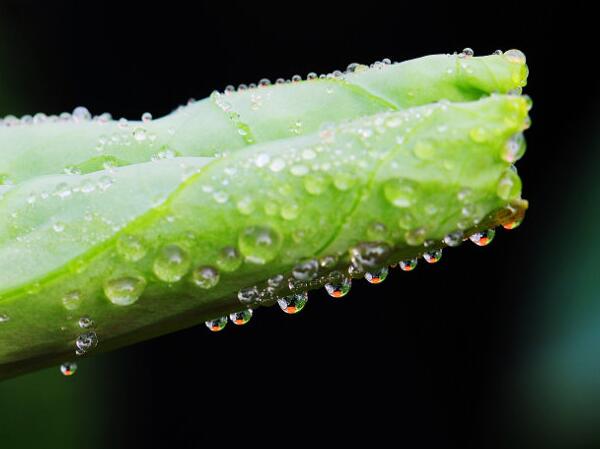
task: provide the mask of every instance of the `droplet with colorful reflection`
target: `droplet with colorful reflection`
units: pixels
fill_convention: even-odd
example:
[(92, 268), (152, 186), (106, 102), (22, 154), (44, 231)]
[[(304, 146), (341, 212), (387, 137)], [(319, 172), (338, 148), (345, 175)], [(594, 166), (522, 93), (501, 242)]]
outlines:
[(338, 282), (325, 284), (325, 288), (327, 292), (331, 297), (335, 298), (339, 298), (343, 297), (350, 291), (351, 287), (351, 278), (344, 278)]
[(508, 230), (512, 230), (518, 227), (519, 227), (522, 222), (521, 220), (517, 220), (510, 222), (502, 225), (504, 229)]
[(472, 242), (479, 246), (486, 246), (490, 244), (494, 238), (495, 234), (495, 229), (489, 229), (484, 231), (473, 233), (469, 238)]
[(65, 362), (60, 366), (60, 370), (63, 375), (66, 376), (72, 376), (77, 370), (77, 364), (74, 362)]
[(226, 327), (227, 321), (227, 316), (223, 316), (225, 317), (220, 317), (215, 319), (206, 321), (205, 324), (208, 329), (213, 332), (217, 332), (221, 331)]
[(243, 325), (249, 322), (251, 318), (253, 313), (252, 309), (246, 309), (244, 310), (232, 313), (229, 316), (229, 318), (233, 324), (238, 325)]
[(365, 273), (364, 277), (369, 283), (374, 284), (378, 284), (382, 282), (387, 278), (388, 274), (389, 271), (387, 267), (383, 267), (377, 270)]
[(277, 301), (282, 311), (288, 314), (295, 314), (301, 311), (305, 306), (308, 300), (308, 295), (305, 291), (301, 293), (293, 294), (283, 298), (279, 298)]
[(402, 261), (399, 262), (400, 269), (407, 272), (413, 271), (416, 267), (418, 263), (418, 258), (413, 258), (415, 259), (410, 259)]
[(439, 261), (442, 257), (442, 249), (438, 249), (434, 250), (428, 251), (422, 254), (425, 261), (431, 264), (439, 262)]

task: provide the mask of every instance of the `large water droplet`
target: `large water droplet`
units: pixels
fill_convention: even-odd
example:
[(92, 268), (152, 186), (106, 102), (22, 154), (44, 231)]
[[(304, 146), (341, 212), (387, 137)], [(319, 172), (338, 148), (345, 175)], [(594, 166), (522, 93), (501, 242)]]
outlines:
[(253, 313), (252, 309), (247, 309), (245, 310), (236, 312), (229, 314), (229, 318), (233, 324), (238, 325), (243, 325), (249, 322), (253, 314)]
[(224, 272), (232, 272), (236, 270), (240, 267), (242, 263), (242, 259), (241, 255), (237, 249), (233, 247), (224, 247), (219, 253), (217, 257), (216, 264), (219, 269)]
[(143, 258), (147, 251), (145, 246), (143, 242), (137, 237), (132, 235), (126, 234), (121, 234), (117, 240), (116, 247), (117, 251), (121, 257), (123, 257), (125, 260), (134, 262), (139, 260)]
[(504, 57), (510, 62), (520, 64), (525, 64), (526, 60), (526, 57), (524, 53), (517, 49), (510, 49), (504, 53)]
[(208, 266), (203, 266), (195, 269), (192, 274), (192, 279), (195, 285), (201, 288), (205, 289), (209, 289), (214, 287), (218, 284), (220, 277), (219, 273), (215, 268)]
[(65, 376), (72, 376), (77, 370), (77, 364), (74, 362), (66, 362), (62, 364), (61, 363), (60, 369), (61, 373)]
[(401, 270), (408, 272), (412, 271), (416, 268), (418, 263), (418, 258), (413, 258), (415, 259), (409, 259), (402, 261), (399, 262), (399, 266)]
[(513, 163), (519, 160), (524, 154), (526, 149), (526, 145), (523, 133), (518, 133), (509, 139), (506, 144), (502, 147), (501, 151), (501, 155), (502, 159), (509, 163)]
[(191, 261), (188, 253), (177, 245), (171, 244), (162, 248), (154, 261), (153, 268), (154, 274), (161, 280), (167, 282), (178, 282), (189, 270)]
[(146, 286), (146, 280), (140, 276), (128, 276), (107, 280), (104, 284), (104, 292), (107, 298), (114, 304), (124, 306), (135, 303), (139, 298), (143, 292)]
[(318, 260), (309, 260), (296, 265), (292, 271), (294, 278), (301, 281), (309, 281), (314, 279), (317, 277), (319, 266)]
[(495, 229), (491, 228), (486, 230), (472, 234), (469, 238), (472, 242), (479, 246), (486, 246), (490, 244), (494, 238), (495, 234)]
[(206, 321), (205, 324), (207, 328), (213, 332), (218, 332), (222, 330), (226, 327), (227, 321), (227, 316), (223, 316), (225, 317), (220, 317), (215, 319)]
[(382, 282), (386, 279), (388, 275), (388, 271), (389, 271), (387, 267), (383, 267), (379, 269), (374, 271), (367, 272), (364, 276), (367, 281), (372, 284), (378, 284)]
[(288, 314), (295, 314), (299, 312), (304, 308), (306, 304), (308, 299), (308, 295), (305, 291), (301, 293), (293, 294), (283, 298), (278, 299), (277, 301), (282, 311)]
[(431, 250), (424, 253), (423, 254), (423, 258), (424, 258), (426, 262), (433, 264), (433, 263), (437, 263), (442, 257), (442, 249), (438, 249), (434, 250)]
[(332, 297), (336, 298), (340, 298), (346, 295), (350, 291), (351, 287), (351, 278), (342, 278), (341, 280), (334, 283), (329, 283), (325, 284), (325, 288), (328, 294)]
[(240, 251), (248, 262), (256, 264), (264, 264), (274, 259), (277, 255), (280, 249), (282, 242), (280, 234), (270, 227), (262, 226), (251, 226), (243, 230), (238, 237), (238, 246)]

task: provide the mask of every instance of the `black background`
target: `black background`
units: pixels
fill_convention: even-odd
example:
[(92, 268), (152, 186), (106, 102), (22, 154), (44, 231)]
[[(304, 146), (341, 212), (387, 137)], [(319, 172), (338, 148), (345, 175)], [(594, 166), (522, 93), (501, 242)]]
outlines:
[(297, 316), (285, 316), (276, 308), (259, 310), (247, 326), (212, 335), (202, 325), (109, 354), (114, 371), (103, 387), (115, 404), (99, 424), (105, 427), (113, 447), (196, 447), (226, 444), (299, 443), (340, 447), (356, 442), (366, 446), (494, 448), (538, 445), (534, 429), (524, 429), (512, 369), (519, 362), (521, 341), (533, 316), (528, 315), (528, 269), (543, 241), (545, 225), (555, 218), (553, 210), (564, 183), (576, 176), (589, 155), (571, 145), (581, 123), (594, 112), (599, 94), (598, 71), (591, 66), (598, 53), (594, 14), (572, 3), (559, 7), (503, 1), (487, 7), (447, 1), (446, 5), (362, 2), (199, 3), (186, 6), (170, 2), (112, 5), (102, 2), (1, 2), (2, 36), (10, 64), (17, 67), (10, 80), (14, 95), (23, 99), (15, 115), (38, 112), (57, 113), (83, 104), (96, 114), (107, 111), (118, 117), (138, 118), (145, 110), (162, 116), (191, 97), (200, 98), (227, 85), (339, 69), (354, 61), (368, 63), (387, 57), (397, 61), (432, 53), (450, 53), (469, 46), (479, 55), (517, 47), (526, 53), (531, 72), (525, 92), (533, 98), (532, 127), (527, 133), (528, 151), (518, 168), (525, 181), (524, 196), (533, 204), (524, 225), (512, 232), (499, 232), (490, 248), (478, 248), (470, 244), (447, 251), (439, 265), (421, 264), (414, 273), (392, 271), (387, 281), (375, 287), (358, 281), (345, 299), (333, 301), (322, 292), (313, 292), (305, 310)]

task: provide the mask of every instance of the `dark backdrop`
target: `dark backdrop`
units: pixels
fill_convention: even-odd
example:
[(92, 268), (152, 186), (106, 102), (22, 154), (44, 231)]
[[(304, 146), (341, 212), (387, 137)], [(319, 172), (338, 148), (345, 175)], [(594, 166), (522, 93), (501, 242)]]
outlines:
[(512, 232), (500, 232), (488, 249), (468, 244), (446, 251), (439, 265), (421, 265), (412, 274), (394, 270), (381, 286), (356, 282), (347, 298), (335, 302), (322, 292), (312, 292), (306, 309), (297, 316), (285, 316), (276, 308), (258, 310), (250, 324), (214, 335), (199, 326), (82, 362), (74, 379), (62, 379), (55, 369), (6, 382), (0, 391), (2, 441), (24, 448), (41, 438), (51, 447), (63, 440), (61, 447), (201, 447), (229, 444), (297, 443), (342, 447), (359, 441), (364, 447), (385, 446), (432, 448), (600, 447), (593, 429), (586, 438), (570, 427), (560, 432), (536, 410), (539, 400), (527, 398), (532, 391), (524, 365), (546, 333), (539, 325), (546, 298), (542, 286), (557, 274), (551, 261), (562, 244), (568, 206), (582, 199), (581, 175), (595, 156), (596, 103), (599, 98), (598, 70), (592, 67), (598, 53), (594, 14), (573, 4), (555, 7), (505, 1), (486, 7), (449, 1), (443, 7), (423, 2), (331, 2), (246, 2), (196, 2), (188, 7), (170, 2), (113, 5), (102, 2), (26, 2), (0, 1), (0, 109), (3, 114), (56, 113), (84, 104), (95, 114), (107, 111), (118, 117), (138, 118), (146, 110), (160, 117), (191, 97), (201, 98), (226, 85), (339, 69), (354, 61), (368, 63), (387, 57), (397, 61), (428, 54), (453, 52), (469, 46), (479, 55), (517, 47), (526, 53), (531, 73), (526, 92), (534, 99), (527, 154), (518, 165), (532, 207), (522, 227)]

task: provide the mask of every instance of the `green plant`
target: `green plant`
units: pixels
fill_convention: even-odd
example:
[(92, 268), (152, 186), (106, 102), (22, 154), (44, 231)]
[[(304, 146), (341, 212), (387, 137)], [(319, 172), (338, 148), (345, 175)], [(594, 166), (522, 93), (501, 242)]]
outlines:
[[(332, 296), (344, 296), (352, 277), (366, 276), (375, 283), (383, 278), (388, 265), (422, 256), (431, 261), (439, 260), (438, 249), (445, 245), (455, 246), (468, 236), (481, 245), (492, 239), (494, 226), (519, 222), (528, 204), (521, 197), (521, 181), (511, 166), (525, 151), (521, 132), (528, 127), (529, 99), (519, 95), (528, 75), (523, 54), (515, 50), (477, 59), (470, 54), (430, 56), (401, 64), (353, 67), (353, 73), (211, 96), (159, 120), (116, 124), (106, 116), (91, 120), (81, 108), (66, 123), (37, 116), (40, 125), (18, 125), (12, 117), (0, 129), (0, 172), (4, 173), (0, 211), (0, 377), (6, 377), (90, 352), (101, 341), (99, 349), (107, 350), (232, 313), (279, 302), (289, 312), (302, 308), (307, 290), (325, 285)], [(224, 324), (217, 320), (213, 325), (216, 331)], [(250, 311), (236, 318), (245, 322)]]

